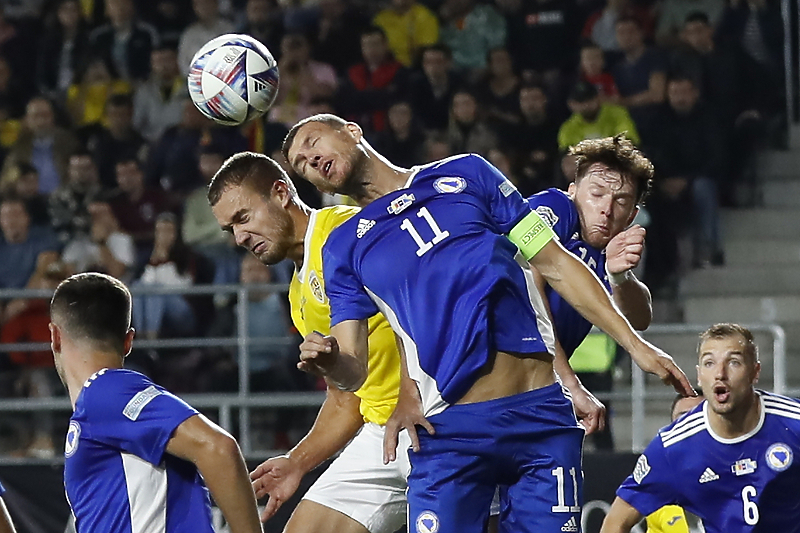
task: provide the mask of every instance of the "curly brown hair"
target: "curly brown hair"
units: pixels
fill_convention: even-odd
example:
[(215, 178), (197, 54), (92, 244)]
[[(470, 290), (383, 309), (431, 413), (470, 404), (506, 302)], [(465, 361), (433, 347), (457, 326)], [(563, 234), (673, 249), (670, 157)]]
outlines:
[(627, 138), (624, 132), (611, 137), (584, 140), (569, 149), (569, 154), (575, 157), (577, 166), (576, 181), (584, 177), (589, 167), (596, 163), (600, 163), (620, 173), (624, 179), (631, 179), (636, 187), (636, 202), (641, 206), (651, 190), (654, 168), (652, 162)]

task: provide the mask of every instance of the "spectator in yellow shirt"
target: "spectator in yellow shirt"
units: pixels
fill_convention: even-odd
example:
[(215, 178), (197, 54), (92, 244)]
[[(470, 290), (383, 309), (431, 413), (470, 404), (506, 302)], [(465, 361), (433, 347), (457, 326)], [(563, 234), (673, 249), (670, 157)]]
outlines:
[(391, 5), (382, 10), (375, 16), (373, 23), (383, 29), (387, 37), (390, 49), (397, 60), (406, 67), (410, 67), (414, 65), (422, 48), (437, 43), (439, 39), (439, 23), (435, 14), (423, 4), (414, 0), (392, 0)]
[(559, 149), (563, 151), (585, 139), (612, 137), (620, 133), (626, 132), (626, 137), (637, 145), (641, 142), (636, 126), (627, 110), (623, 107), (617, 105), (601, 103), (597, 88), (591, 83), (584, 81), (579, 81), (575, 86), (569, 96), (568, 103), (572, 114), (561, 126), (558, 133), (558, 141)]

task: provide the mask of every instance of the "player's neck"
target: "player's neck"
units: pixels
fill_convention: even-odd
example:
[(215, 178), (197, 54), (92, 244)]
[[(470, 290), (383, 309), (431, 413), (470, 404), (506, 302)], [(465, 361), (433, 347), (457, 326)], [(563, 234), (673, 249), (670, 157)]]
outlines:
[(294, 221), (295, 235), (295, 244), (287, 253), (287, 258), (293, 262), (298, 271), (302, 268), (305, 248), (305, 238), (310, 220), (311, 208), (301, 201), (295, 203), (290, 213)]
[(718, 414), (709, 409), (708, 414), (709, 422), (714, 433), (720, 437), (726, 439), (734, 439), (746, 435), (751, 432), (757, 427), (760, 420), (761, 412), (761, 403), (759, 399), (759, 395), (754, 391), (747, 399), (743, 401), (741, 407), (729, 413), (723, 414)]
[(394, 165), (381, 155), (370, 149), (367, 153), (367, 158), (360, 173), (362, 177), (358, 191), (348, 194), (360, 207), (364, 207), (373, 201), (389, 193), (404, 187), (413, 171)]
[(122, 368), (122, 359), (116, 355), (75, 346), (75, 348), (62, 355), (62, 359), (69, 362), (64, 365), (63, 373), (65, 382), (73, 408), (87, 380), (96, 373), (105, 368)]

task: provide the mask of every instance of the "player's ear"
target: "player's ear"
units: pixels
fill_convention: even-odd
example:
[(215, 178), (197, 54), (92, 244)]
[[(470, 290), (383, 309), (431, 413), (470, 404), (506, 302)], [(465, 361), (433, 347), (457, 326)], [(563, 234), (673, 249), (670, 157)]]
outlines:
[(291, 201), (292, 196), (288, 185), (283, 179), (279, 179), (274, 182), (272, 186), (271, 195), (277, 199), (283, 208), (287, 207)]
[(354, 138), (356, 142), (359, 142), (363, 136), (363, 131), (359, 125), (353, 122), (347, 122), (345, 126), (345, 130)]
[(568, 196), (572, 199), (574, 199), (575, 194), (576, 190), (576, 184), (575, 180), (574, 180), (569, 183), (567, 191), (568, 192)]
[(53, 323), (51, 321), (48, 326), (49, 328), (51, 340), (51, 348), (54, 353), (61, 353), (61, 333), (59, 327)]
[(135, 329), (131, 327), (126, 333), (125, 338), (123, 344), (123, 358), (127, 357), (130, 353), (132, 349), (132, 345), (135, 334)]
[(758, 382), (760, 376), (761, 366), (760, 362), (756, 362), (754, 366), (754, 377), (753, 382), (754, 384)]

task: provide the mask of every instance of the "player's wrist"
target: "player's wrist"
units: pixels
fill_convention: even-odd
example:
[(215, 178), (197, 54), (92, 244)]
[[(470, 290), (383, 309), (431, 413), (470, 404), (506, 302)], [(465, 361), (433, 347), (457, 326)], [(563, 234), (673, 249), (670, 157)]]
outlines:
[(615, 286), (618, 286), (630, 281), (635, 277), (631, 269), (625, 270), (621, 272), (615, 273), (610, 271), (606, 267), (606, 272), (610, 283)]

